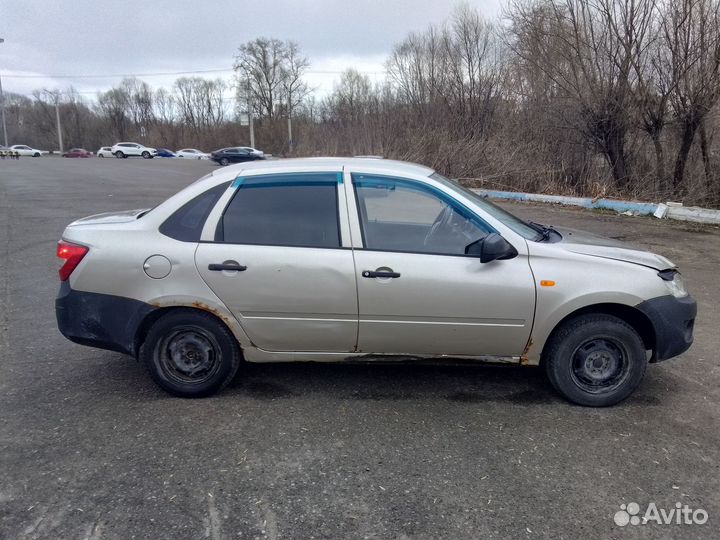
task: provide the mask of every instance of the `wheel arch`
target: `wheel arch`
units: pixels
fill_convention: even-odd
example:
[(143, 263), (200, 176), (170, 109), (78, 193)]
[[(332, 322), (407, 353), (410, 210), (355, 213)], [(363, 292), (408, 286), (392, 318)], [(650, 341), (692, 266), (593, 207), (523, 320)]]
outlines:
[(657, 340), (655, 330), (651, 321), (644, 313), (635, 307), (624, 304), (614, 303), (598, 303), (581, 307), (568, 314), (556, 323), (544, 342), (540, 356), (540, 363), (542, 366), (544, 359), (546, 350), (557, 332), (565, 323), (578, 317), (589, 314), (602, 314), (614, 316), (620, 319), (632, 327), (640, 336), (645, 346), (646, 350), (652, 350), (651, 362), (654, 359)]
[[(247, 337), (242, 330), (237, 324), (233, 324), (226, 315), (208, 305), (196, 302), (192, 305), (169, 305), (157, 307), (147, 314), (139, 324), (135, 333), (135, 337), (133, 346), (135, 356), (137, 356), (152, 326), (159, 320), (170, 313), (181, 311), (194, 311), (207, 313), (228, 329), (230, 333), (234, 336), (240, 350), (241, 354), (243, 354)], [(240, 331), (241, 336), (237, 335)]]

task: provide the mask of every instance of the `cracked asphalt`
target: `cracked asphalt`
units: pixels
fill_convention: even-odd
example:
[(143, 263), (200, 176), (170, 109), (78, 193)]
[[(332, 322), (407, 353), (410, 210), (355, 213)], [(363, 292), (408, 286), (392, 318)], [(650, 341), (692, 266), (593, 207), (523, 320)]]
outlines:
[[(202, 400), (177, 400), (158, 389), (135, 359), (70, 343), (57, 332), (53, 303), (58, 286), (55, 245), (65, 225), (73, 219), (98, 212), (152, 206), (214, 168), (206, 161), (25, 158), (0, 164), (0, 539), (96, 539), (365, 538), (392, 539), (557, 538), (717, 538), (720, 533), (720, 371), (717, 352), (720, 347), (720, 228), (546, 206), (506, 205), (522, 217), (624, 239), (662, 254), (679, 264), (699, 305), (695, 345), (679, 358), (651, 366), (639, 390), (623, 404), (608, 409), (586, 409), (560, 400), (538, 369), (517, 367), (393, 366), (300, 364), (246, 365), (231, 386), (216, 397)], [(672, 510), (676, 502), (706, 510), (710, 519), (703, 525), (615, 525), (613, 515), (629, 502)]]

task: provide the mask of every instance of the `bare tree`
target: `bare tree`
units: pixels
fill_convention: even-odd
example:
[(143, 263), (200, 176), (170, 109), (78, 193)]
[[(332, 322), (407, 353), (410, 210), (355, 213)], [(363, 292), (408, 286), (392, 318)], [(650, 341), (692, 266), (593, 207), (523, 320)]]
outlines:
[(193, 78), (182, 77), (176, 80), (174, 87), (177, 96), (174, 101), (183, 124), (196, 134), (222, 124), (225, 118), (224, 93), (227, 86), (221, 79), (209, 80), (197, 77)]
[(277, 39), (259, 38), (239, 46), (234, 65), (237, 78), (238, 100), (243, 103), (247, 102), (249, 97), (258, 116), (273, 119), (283, 114), (283, 112), (298, 106), (308, 94), (308, 88), (302, 78), (309, 65), (309, 60), (301, 54), (299, 47), (295, 42), (283, 42)]
[(672, 75), (675, 82), (671, 96), (672, 109), (680, 127), (680, 143), (675, 161), (673, 180), (673, 189), (678, 190), (683, 186), (686, 166), (691, 148), (697, 132), (701, 133), (701, 148), (707, 184), (710, 189), (712, 180), (705, 128), (705, 122), (711, 110), (717, 103), (720, 96), (720, 5), (717, 0), (675, 0), (666, 2), (665, 9), (667, 14), (664, 25), (664, 33), (671, 60)]
[(310, 65), (308, 58), (302, 55), (298, 45), (293, 42), (287, 42), (285, 46), (285, 57), (284, 61), (281, 65), (282, 77), (282, 85), (283, 97), (287, 106), (289, 115), (306, 99), (309, 94), (309, 86), (303, 81), (303, 76)]
[(99, 94), (97, 98), (97, 106), (99, 113), (107, 119), (110, 134), (117, 140), (126, 140), (129, 132), (131, 122), (127, 115), (130, 99), (124, 88), (118, 87)]
[(655, 189), (661, 188), (664, 184), (667, 177), (665, 161), (665, 154), (662, 137), (668, 122), (669, 105), (671, 95), (675, 88), (676, 81), (670, 68), (671, 61), (667, 45), (662, 35), (665, 13), (656, 7), (653, 12), (649, 33), (653, 37), (648, 40), (648, 45), (645, 54), (636, 55), (634, 67), (636, 78), (636, 82), (632, 89), (637, 115), (639, 128), (646, 133), (652, 142), (655, 156)]
[(631, 110), (631, 90), (637, 74), (636, 66), (642, 63), (640, 57), (646, 53), (654, 9), (654, 0), (550, 0), (540, 4), (515, 3), (511, 14), (520, 47), (515, 48), (515, 53), (524, 60), (530, 62), (547, 74), (558, 87), (558, 94), (576, 104), (578, 113), (576, 126), (588, 141), (600, 150), (607, 159), (615, 182), (620, 185), (627, 184), (629, 177), (626, 149), (626, 138)]

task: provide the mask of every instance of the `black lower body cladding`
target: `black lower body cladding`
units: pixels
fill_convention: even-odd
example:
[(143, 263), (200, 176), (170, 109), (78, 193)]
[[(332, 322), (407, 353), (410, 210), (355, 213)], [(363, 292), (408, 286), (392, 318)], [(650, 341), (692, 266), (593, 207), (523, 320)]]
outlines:
[(137, 331), (145, 317), (156, 308), (138, 300), (118, 296), (73, 290), (67, 281), (62, 283), (55, 303), (58, 328), (67, 339), (79, 344), (135, 355), (136, 339)]
[(640, 311), (646, 315), (651, 322), (654, 329), (656, 340), (655, 350), (652, 361), (659, 361), (668, 359), (678, 355), (689, 349), (693, 342), (693, 335), (694, 323), (697, 312), (697, 302), (690, 296), (679, 298), (668, 295), (651, 299), (641, 303), (636, 306)]

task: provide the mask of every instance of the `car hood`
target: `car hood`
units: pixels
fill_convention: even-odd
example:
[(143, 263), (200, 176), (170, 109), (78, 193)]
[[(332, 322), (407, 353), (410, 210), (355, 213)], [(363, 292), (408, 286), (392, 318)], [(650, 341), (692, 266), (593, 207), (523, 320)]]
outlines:
[(73, 222), (68, 226), (92, 225), (130, 222), (136, 220), (140, 214), (141, 214), (150, 210), (146, 208), (144, 209), (138, 209), (119, 212), (111, 212), (98, 214), (82, 218)]
[(675, 264), (663, 256), (646, 251), (619, 240), (604, 237), (590, 233), (573, 229), (561, 228), (555, 228), (562, 236), (562, 240), (554, 245), (571, 252), (632, 263), (660, 270), (675, 268)]

